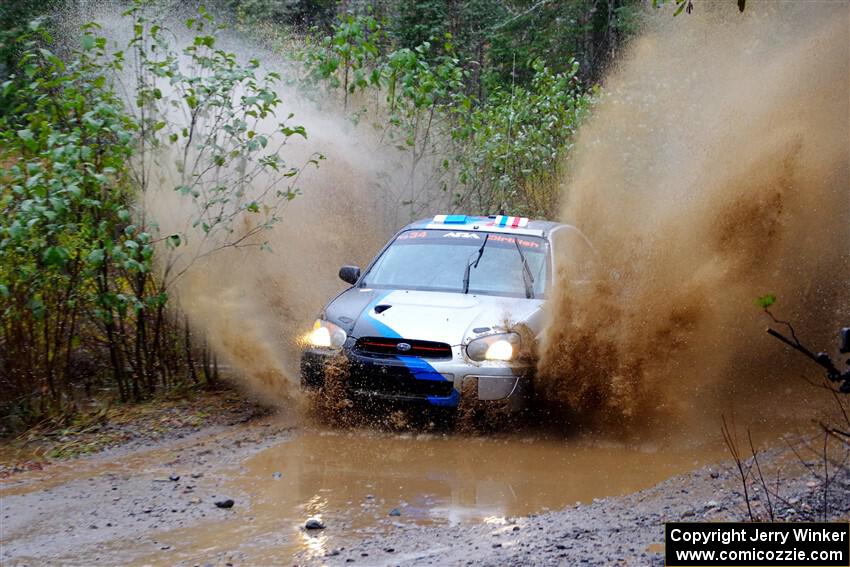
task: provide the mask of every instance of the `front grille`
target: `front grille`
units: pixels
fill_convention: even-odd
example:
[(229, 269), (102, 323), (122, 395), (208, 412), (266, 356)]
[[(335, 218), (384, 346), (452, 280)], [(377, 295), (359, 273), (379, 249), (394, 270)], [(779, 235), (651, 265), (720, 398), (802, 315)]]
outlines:
[[(359, 338), (354, 348), (357, 352), (367, 354), (385, 356), (391, 356), (402, 355), (433, 359), (452, 359), (452, 350), (450, 345), (445, 343), (429, 341), (372, 337)], [(410, 345), (410, 349), (402, 350), (397, 347), (401, 342)]]
[(418, 379), (413, 376), (408, 368), (389, 366), (377, 368), (371, 365), (361, 365), (353, 364), (350, 369), (348, 386), (351, 390), (381, 395), (415, 397), (422, 398), (430, 396), (447, 397), (452, 394), (453, 384), (452, 380), (438, 379)]

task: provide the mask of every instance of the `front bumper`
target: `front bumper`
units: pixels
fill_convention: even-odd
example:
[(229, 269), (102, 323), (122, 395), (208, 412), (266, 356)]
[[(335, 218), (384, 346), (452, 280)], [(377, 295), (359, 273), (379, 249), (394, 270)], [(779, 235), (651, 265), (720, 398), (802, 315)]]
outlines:
[[(393, 356), (389, 357), (365, 355), (343, 348), (349, 367), (346, 387), (351, 396), (403, 401), (424, 402), (434, 406), (455, 407), (459, 404), (464, 383), (469, 380), (476, 380), (477, 400), (489, 401), (508, 400), (508, 408), (520, 409), (529, 393), (529, 377), (531, 369), (517, 369), (504, 362), (473, 363), (465, 359), (460, 347), (454, 347), (452, 360), (435, 360), (411, 356)], [(340, 353), (327, 349), (308, 349), (303, 352), (301, 362), (302, 387), (315, 389), (324, 385), (325, 365)]]

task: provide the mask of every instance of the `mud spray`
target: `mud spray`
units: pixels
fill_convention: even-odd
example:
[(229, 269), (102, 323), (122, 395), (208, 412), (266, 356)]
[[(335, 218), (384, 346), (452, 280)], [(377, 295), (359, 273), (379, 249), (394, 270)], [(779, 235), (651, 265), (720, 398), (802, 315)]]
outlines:
[[(763, 410), (762, 415), (798, 409), (784, 388), (818, 372), (763, 334), (766, 319), (753, 302), (760, 294), (775, 293), (780, 299), (774, 310), (797, 325), (799, 334), (815, 349), (832, 347), (837, 326), (850, 322), (850, 221), (848, 93), (848, 5), (844, 2), (798, 3), (751, 2), (742, 15), (729, 5), (702, 3), (693, 14), (675, 17), (661, 10), (606, 79), (599, 104), (580, 133), (564, 186), (560, 219), (584, 230), (598, 251), (593, 283), (572, 281), (569, 273), (560, 273), (547, 308), (549, 323), (541, 346), (537, 389), (560, 424), (567, 415), (596, 426), (711, 420), (713, 428), (719, 412)], [(399, 223), (374, 216), (386, 206), (387, 190), (402, 186), (409, 175), (368, 127), (355, 127), (327, 100), (319, 108), (295, 89), (281, 90), (284, 106), (307, 131), (309, 139), (287, 145), (286, 161), (297, 165), (317, 151), (327, 157), (318, 168), (307, 168), (298, 184), (303, 194), (286, 206), (281, 223), (262, 235), (273, 250), (228, 249), (194, 264), (177, 285), (177, 300), (199, 336), (204, 336), (242, 382), (271, 401), (289, 407), (297, 396), (299, 337), (326, 300), (344, 287), (335, 277), (341, 263), (365, 264)], [(168, 168), (163, 168), (143, 205), (165, 234), (185, 228), (187, 204), (176, 192)], [(267, 69), (288, 72), (285, 56), (265, 51), (234, 35), (224, 45), (244, 59), (259, 57)], [(117, 10), (98, 9), (106, 30), (122, 29)]]
[[(280, 153), (286, 164), (302, 169), (296, 185), (299, 195), (281, 209), (280, 222), (237, 247), (227, 247), (213, 254), (205, 254), (223, 243), (192, 228), (199, 205), (175, 190), (181, 183), (177, 156), (159, 153), (148, 158), (150, 183), (138, 205), (138, 214), (157, 226), (160, 235), (181, 234), (182, 242), (174, 251), (164, 246), (158, 251), (163, 270), (168, 264), (171, 276), (170, 301), (186, 314), (196, 342), (206, 341), (217, 354), (228, 376), (266, 402), (290, 409), (299, 408), (299, 340), (327, 300), (345, 287), (336, 275), (341, 264), (365, 265), (395, 229), (396, 221), (384, 215), (387, 188), (410, 177), (394, 162), (395, 154), (383, 146), (370, 125), (356, 127), (345, 113), (321, 93), (306, 94), (280, 81), (276, 86), (282, 101), (276, 116), (260, 122), (256, 130), (269, 136), (269, 148), (285, 141), (276, 124), (289, 113), (295, 114), (287, 124), (304, 126), (308, 137), (291, 136)], [(122, 2), (105, 2), (93, 6), (86, 3), (66, 18), (69, 29), (89, 20), (98, 21), (115, 50), (127, 47), (133, 22), (122, 13), (126, 7)], [(292, 76), (292, 62), (234, 32), (221, 32), (216, 45), (235, 54), (242, 63), (256, 57), (263, 62), (258, 77), (274, 70), (284, 77)], [(163, 23), (168, 29), (167, 36), (184, 69), (191, 68), (182, 51), (194, 39), (183, 22), (198, 14), (191, 6), (175, 2)], [(169, 122), (180, 130), (188, 117), (164, 104)], [(232, 228), (237, 235), (251, 230), (257, 221), (244, 214)], [(261, 192), (270, 179), (260, 175), (245, 193)], [(160, 86), (165, 99), (178, 97), (164, 81)], [(306, 163), (320, 153), (324, 157), (316, 168)], [(123, 82), (133, 86), (134, 78), (128, 73)], [(261, 243), (268, 242), (268, 249), (260, 250)], [(156, 21), (158, 14), (147, 14)]]
[(773, 292), (779, 297), (774, 311), (794, 323), (801, 338), (813, 348), (834, 351), (839, 324), (850, 325), (850, 130), (848, 126), (850, 11), (846, 2), (752, 2), (741, 15), (731, 5), (702, 3), (692, 15), (659, 14), (605, 81), (601, 101), (579, 134), (559, 218), (581, 228), (595, 245), (598, 253), (594, 283), (574, 283), (569, 273), (559, 273), (555, 294), (547, 306), (549, 323), (542, 346), (537, 387), (554, 411), (567, 411), (595, 427), (628, 425), (633, 430), (652, 422), (717, 427), (720, 413), (738, 412), (753, 418), (806, 410), (805, 393), (790, 395), (805, 375), (818, 379), (819, 370), (764, 334), (768, 319), (753, 302), (758, 296)]
[[(255, 58), (261, 62), (258, 78), (272, 71), (287, 79), (274, 85), (282, 102), (275, 115), (252, 128), (269, 137), (269, 148), (285, 143), (279, 155), (286, 164), (301, 168), (295, 187), (299, 195), (281, 209), (280, 222), (236, 247), (226, 247), (210, 255), (210, 251), (235, 238), (224, 230), (219, 238), (206, 237), (192, 224), (198, 217), (198, 203), (174, 190), (182, 184), (180, 160), (190, 163), (197, 149), (191, 147), (188, 154), (160, 152), (137, 159), (132, 168), (145, 171), (150, 181), (137, 205), (137, 217), (156, 227), (160, 238), (177, 233), (182, 239), (176, 250), (163, 245), (158, 252), (161, 271), (168, 273), (170, 302), (186, 314), (196, 343), (207, 342), (225, 366), (225, 374), (268, 403), (297, 412), (316, 400), (305, 400), (300, 392), (300, 340), (327, 300), (346, 287), (336, 276), (341, 264), (365, 265), (396, 230), (425, 208), (439, 208), (446, 195), (429, 176), (440, 169), (423, 160), (418, 171), (410, 174), (408, 153), (399, 151), (368, 120), (352, 121), (353, 111), (370, 103), (352, 94), (347, 112), (336, 94), (291, 79), (305, 74), (291, 58), (299, 40), (291, 39), (281, 53), (260, 44), (267, 39), (265, 29), (253, 30), (250, 37), (233, 30), (218, 33), (216, 46), (232, 53), (243, 63)], [(119, 0), (93, 3), (83, 1), (62, 13), (58, 19), (68, 38), (77, 37), (80, 24), (97, 20), (113, 49), (125, 50), (131, 40), (132, 20), (123, 14), (127, 4)], [(194, 41), (184, 22), (197, 16), (198, 3), (164, 2), (162, 9), (144, 13), (149, 25), (159, 24), (184, 72), (195, 72), (183, 50)], [(186, 114), (165, 104), (159, 109), (176, 132), (188, 125)], [(304, 126), (307, 138), (292, 136), (285, 140), (276, 125), (288, 112), (293, 114), (287, 124)], [(259, 221), (243, 214), (232, 228), (236, 236), (251, 231)], [(270, 179), (262, 174), (246, 190), (246, 199), (263, 191)], [(165, 100), (181, 98), (165, 80), (157, 84)], [(117, 88), (135, 85), (134, 69), (129, 65)], [(125, 94), (131, 108), (136, 108), (132, 88)], [(307, 163), (319, 155), (323, 156), (317, 168)], [(200, 115), (198, 129), (213, 118)], [(313, 406), (312, 411), (321, 414), (328, 408)], [(419, 190), (413, 202), (412, 186)]]
[(374, 215), (379, 190), (374, 182), (387, 168), (358, 133), (354, 133), (343, 117), (322, 117), (304, 107), (296, 115), (308, 132), (308, 140), (298, 142), (287, 159), (306, 160), (312, 152), (321, 152), (326, 158), (318, 168), (305, 168), (299, 183), (302, 194), (286, 205), (278, 225), (260, 236), (270, 244), (271, 252), (256, 248), (224, 250), (192, 268), (179, 286), (179, 302), (198, 331), (208, 337), (216, 351), (231, 365), (233, 375), (267, 400), (280, 405), (288, 405), (298, 397), (300, 347), (299, 340), (326, 301), (345, 287), (336, 274), (342, 264), (365, 265), (390, 235), (394, 227)]

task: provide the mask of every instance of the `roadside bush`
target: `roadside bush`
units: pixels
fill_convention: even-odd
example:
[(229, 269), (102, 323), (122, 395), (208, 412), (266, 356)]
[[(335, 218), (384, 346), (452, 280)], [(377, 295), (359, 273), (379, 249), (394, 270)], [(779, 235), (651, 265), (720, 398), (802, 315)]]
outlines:
[(488, 99), (468, 113), (460, 113), (458, 128), (453, 130), (453, 136), (458, 145), (458, 180), (471, 207), (480, 211), (508, 210), (517, 215), (550, 217), (553, 213), (559, 193), (563, 163), (573, 144), (573, 138), (582, 119), (588, 114), (594, 94), (583, 89), (577, 77), (579, 65), (573, 60), (569, 71), (555, 74), (540, 61), (533, 62), (533, 78), (529, 86), (495, 90)]
[[(0, 144), (4, 164), (0, 235), (0, 293), (3, 297), (2, 371), (4, 396), (14, 397), (23, 415), (61, 408), (72, 397), (81, 348), (92, 347), (96, 358), (101, 345), (82, 343), (80, 338), (97, 325), (110, 337), (108, 349), (117, 356), (120, 317), (135, 307), (124, 293), (128, 277), (149, 270), (152, 253), (148, 236), (133, 229), (130, 222), (125, 164), (130, 155), (135, 126), (109, 85), (105, 73), (115, 64), (107, 61), (103, 40), (94, 37), (92, 26), (86, 29), (72, 60), (66, 63), (49, 51), (50, 37), (36, 25), (17, 40), (22, 54), (16, 74), (2, 86), (4, 97), (16, 100), (11, 118), (4, 118), (0, 126)], [(121, 364), (113, 365), (123, 398), (127, 393)], [(31, 406), (33, 393), (39, 407)]]
[[(356, 121), (373, 125), (380, 132), (380, 138), (399, 152), (398, 157), (408, 173), (406, 187), (386, 187), (389, 199), (408, 210), (406, 215), (397, 215), (399, 223), (432, 212), (437, 208), (489, 214), (504, 208), (514, 214), (545, 216), (552, 214), (558, 194), (563, 158), (569, 152), (575, 132), (592, 105), (593, 93), (582, 86), (578, 78), (579, 64), (571, 59), (567, 71), (555, 73), (540, 61), (531, 63), (531, 80), (526, 86), (495, 84), (483, 101), (473, 96), (468, 62), (459, 59), (450, 33), (439, 41), (432, 39), (412, 48), (394, 46), (381, 21), (370, 15), (343, 14), (331, 28), (331, 33), (319, 38), (307, 36), (298, 58), (305, 70), (302, 81), (310, 88), (320, 86), (332, 93), (342, 91), (340, 100)], [(352, 100), (366, 101), (358, 108), (352, 108)]]
[[(185, 384), (214, 384), (218, 374), (216, 359), (168, 299), (174, 283), (199, 259), (229, 247), (263, 246), (261, 233), (277, 222), (283, 206), (297, 195), (299, 169), (282, 161), (283, 149), (290, 136), (306, 136), (304, 128), (274, 119), (282, 104), (274, 88), (276, 74), (259, 75), (259, 62), (240, 63), (235, 55), (218, 48), (215, 35), (221, 30), (204, 9), (186, 23), (192, 38), (179, 53), (169, 42), (156, 1), (134, 0), (124, 19), (134, 30), (126, 51), (110, 52), (95, 23), (83, 26), (79, 47), (62, 59), (51, 50), (51, 36), (36, 22), (14, 38), (12, 49), (21, 54), (1, 93), (14, 106), (0, 118), (0, 406), (8, 426), (20, 426), (73, 412), (100, 387), (113, 391), (120, 401), (143, 400), (157, 391)], [(168, 172), (165, 190), (181, 196), (189, 222), (184, 230), (165, 234), (143, 205), (154, 185), (150, 171)], [(116, 85), (129, 92), (119, 97)]]

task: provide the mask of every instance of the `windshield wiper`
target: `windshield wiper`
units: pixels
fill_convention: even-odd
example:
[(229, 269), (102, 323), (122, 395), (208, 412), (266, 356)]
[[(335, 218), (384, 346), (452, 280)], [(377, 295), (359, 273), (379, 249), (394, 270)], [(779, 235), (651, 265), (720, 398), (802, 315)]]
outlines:
[(463, 284), (463, 293), (466, 294), (468, 293), (470, 278), (471, 267), (477, 268), (490, 235), (489, 232), (485, 237), (484, 241), (478, 251), (476, 259), (473, 261), (470, 260), (467, 264), (464, 275)]
[(534, 293), (533, 286), (534, 282), (534, 278), (525, 256), (520, 246), (518, 238), (515, 238), (514, 241), (523, 265), (523, 280), (525, 288), (526, 298), (534, 298)]

